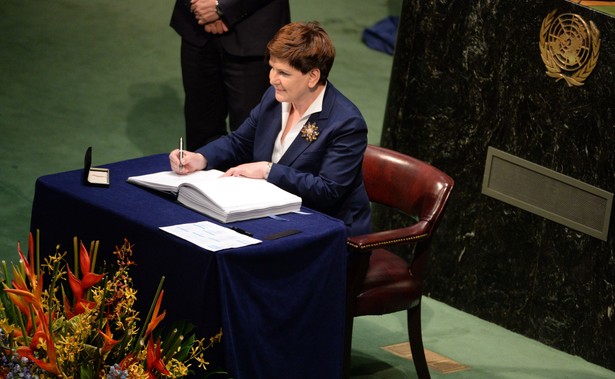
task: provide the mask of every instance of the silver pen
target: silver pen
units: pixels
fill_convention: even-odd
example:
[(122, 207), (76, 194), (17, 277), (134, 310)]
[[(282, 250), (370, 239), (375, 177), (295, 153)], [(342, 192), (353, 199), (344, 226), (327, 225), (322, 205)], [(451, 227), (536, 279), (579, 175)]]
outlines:
[(179, 142), (179, 158), (180, 162), (179, 163), (179, 167), (180, 173), (183, 169), (183, 165), (182, 163), (183, 157), (183, 141), (182, 137), (180, 137)]

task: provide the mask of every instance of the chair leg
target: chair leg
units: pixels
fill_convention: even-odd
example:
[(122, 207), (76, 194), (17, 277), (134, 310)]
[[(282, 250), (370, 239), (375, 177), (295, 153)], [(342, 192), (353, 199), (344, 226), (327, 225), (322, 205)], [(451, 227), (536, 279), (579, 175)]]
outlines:
[(350, 378), (350, 366), (351, 360), (352, 340), (353, 322), (354, 318), (352, 315), (348, 316), (348, 314), (345, 320), (344, 341), (344, 358), (342, 372), (342, 379), (346, 379)]
[(412, 357), (418, 377), (420, 379), (430, 379), (430, 375), (426, 360), (422, 338), (421, 323), (421, 302), (416, 306), (407, 310), (407, 319), (409, 340), (411, 349)]
[(345, 311), (344, 340), (344, 359), (342, 371), (342, 379), (350, 378), (350, 368), (351, 358), (352, 340), (353, 324), (355, 313), (357, 297), (362, 286), (368, 268), (371, 253), (362, 253), (358, 254), (351, 254), (348, 261), (347, 284), (346, 288)]

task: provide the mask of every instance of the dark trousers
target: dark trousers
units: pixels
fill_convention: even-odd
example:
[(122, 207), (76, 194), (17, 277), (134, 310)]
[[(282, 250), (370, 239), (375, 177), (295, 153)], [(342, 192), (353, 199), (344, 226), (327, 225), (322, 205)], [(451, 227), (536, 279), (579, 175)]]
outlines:
[(181, 46), (181, 59), (182, 77), (185, 94), (184, 110), (186, 131), (187, 149), (192, 151), (227, 133), (226, 119), (228, 115), (230, 131), (238, 128), (248, 116), (251, 109), (259, 103), (264, 92), (269, 86), (269, 67), (263, 56), (257, 57), (243, 57), (231, 56), (223, 51), (219, 38), (213, 37), (202, 47), (195, 46), (183, 40)]

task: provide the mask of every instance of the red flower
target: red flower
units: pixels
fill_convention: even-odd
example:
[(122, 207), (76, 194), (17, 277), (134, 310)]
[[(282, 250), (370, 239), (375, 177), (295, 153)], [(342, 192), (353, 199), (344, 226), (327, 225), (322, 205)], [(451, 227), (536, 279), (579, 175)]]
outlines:
[(41, 360), (36, 358), (33, 351), (30, 347), (23, 346), (16, 349), (19, 356), (28, 358), (30, 360), (42, 369), (52, 374), (61, 375), (56, 361), (51, 362), (51, 357), (49, 362), (45, 362)]
[(151, 379), (155, 379), (157, 377), (152, 373), (152, 369), (155, 369), (159, 372), (164, 375), (170, 376), (172, 374), (166, 369), (163, 359), (162, 361), (161, 345), (161, 341), (159, 337), (157, 344), (154, 343), (153, 336), (150, 335), (147, 350), (147, 367), (146, 371)]
[[(36, 295), (27, 291), (13, 289), (4, 289), (11, 294), (20, 296), (22, 300), (32, 305), (35, 316), (33, 321), (37, 324), (36, 329), (29, 346), (18, 347), (17, 351), (21, 356), (25, 356), (31, 360), (38, 366), (44, 370), (57, 375), (61, 374), (57, 365), (56, 352), (48, 322), (48, 318), (43, 309), (40, 294)], [(34, 352), (41, 341), (46, 346), (48, 362), (43, 361), (34, 357)]]
[(30, 232), (29, 237), (28, 249), (29, 261), (26, 258), (21, 249), (21, 245), (18, 241), (18, 252), (23, 263), (26, 274), (26, 276), (30, 279), (31, 283), (36, 282), (36, 274), (33, 267), (31, 265), (34, 260), (34, 242), (32, 234)]
[(98, 331), (101, 336), (103, 337), (104, 341), (103, 347), (101, 349), (101, 353), (104, 354), (112, 350), (115, 345), (121, 341), (119, 340), (115, 340), (113, 339), (113, 335), (110, 329), (109, 323), (107, 323), (106, 326), (106, 331), (104, 332), (99, 329)]
[(166, 310), (161, 313), (163, 314), (158, 315), (160, 308), (162, 299), (164, 292), (162, 289), (159, 295), (155, 306), (153, 311), (151, 321), (148, 323), (146, 331), (143, 337), (143, 339), (147, 338), (157, 326), (164, 318), (166, 314)]
[(74, 296), (74, 307), (72, 311), (67, 307), (67, 317), (71, 318), (75, 315), (83, 313), (85, 309), (94, 307), (96, 304), (84, 298), (84, 293), (91, 287), (101, 281), (105, 274), (97, 274), (91, 272), (91, 261), (89, 255), (82, 242), (80, 243), (79, 262), (82, 273), (82, 279), (80, 280), (74, 275), (68, 266), (67, 267), (69, 283)]

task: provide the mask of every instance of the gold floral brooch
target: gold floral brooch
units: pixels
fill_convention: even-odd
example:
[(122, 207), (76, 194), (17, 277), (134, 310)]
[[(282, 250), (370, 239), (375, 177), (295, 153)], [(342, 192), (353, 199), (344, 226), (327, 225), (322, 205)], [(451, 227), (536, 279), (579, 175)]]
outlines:
[(315, 141), (318, 137), (319, 134), (318, 127), (315, 123), (306, 123), (301, 130), (301, 137), (305, 139), (307, 142), (311, 142)]

